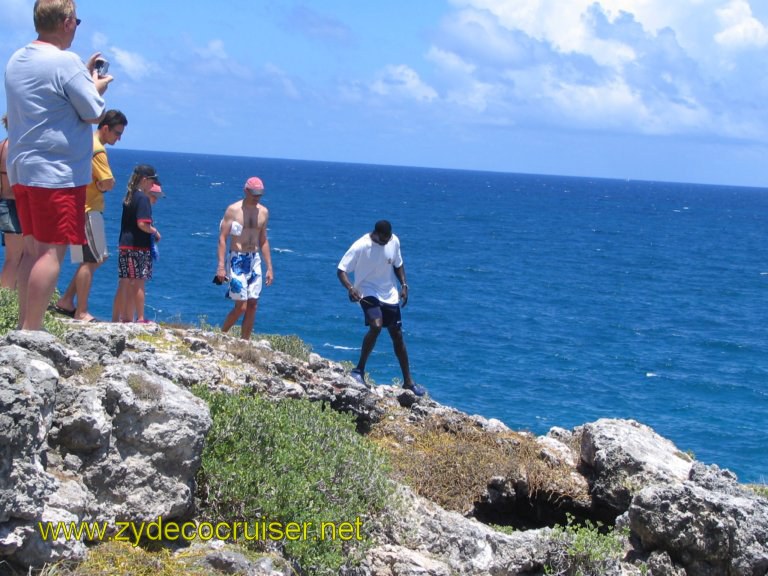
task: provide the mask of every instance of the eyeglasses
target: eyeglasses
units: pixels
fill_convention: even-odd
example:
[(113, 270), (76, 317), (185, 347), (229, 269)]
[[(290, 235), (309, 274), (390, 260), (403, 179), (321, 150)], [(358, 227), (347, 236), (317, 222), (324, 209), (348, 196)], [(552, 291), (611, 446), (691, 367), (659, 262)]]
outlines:
[(63, 20), (74, 19), (76, 23), (76, 26), (79, 26), (81, 24), (82, 20), (73, 15), (65, 16)]

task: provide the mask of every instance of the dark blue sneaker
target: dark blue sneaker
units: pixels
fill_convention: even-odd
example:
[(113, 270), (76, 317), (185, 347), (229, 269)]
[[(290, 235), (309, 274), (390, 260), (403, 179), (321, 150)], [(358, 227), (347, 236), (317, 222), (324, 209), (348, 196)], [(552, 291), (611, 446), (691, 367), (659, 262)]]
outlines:
[(351, 377), (360, 384), (365, 385), (366, 385), (364, 371), (363, 371), (356, 368), (350, 371), (350, 373)]
[(412, 385), (403, 385), (403, 389), (409, 390), (419, 397), (424, 396), (427, 392), (426, 388), (418, 384), (414, 384)]

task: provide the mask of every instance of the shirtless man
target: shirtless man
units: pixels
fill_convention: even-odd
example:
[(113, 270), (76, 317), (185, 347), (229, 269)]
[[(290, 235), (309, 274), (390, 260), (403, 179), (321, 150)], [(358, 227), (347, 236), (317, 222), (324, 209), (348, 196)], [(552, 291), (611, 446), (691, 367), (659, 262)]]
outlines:
[[(262, 181), (257, 177), (250, 177), (244, 185), (244, 198), (228, 207), (221, 222), (218, 246), (218, 266), (215, 278), (216, 283), (229, 282), (228, 298), (234, 300), (234, 306), (223, 322), (222, 331), (226, 333), (238, 320), (244, 314), (241, 330), (241, 338), (249, 341), (254, 324), (259, 298), (262, 287), (261, 259), (265, 261), (266, 269), (264, 283), (268, 286), (272, 285), (273, 275), (269, 242), (267, 236), (268, 209), (259, 203), (265, 190)], [(228, 236), (230, 241), (230, 246), (225, 266)]]

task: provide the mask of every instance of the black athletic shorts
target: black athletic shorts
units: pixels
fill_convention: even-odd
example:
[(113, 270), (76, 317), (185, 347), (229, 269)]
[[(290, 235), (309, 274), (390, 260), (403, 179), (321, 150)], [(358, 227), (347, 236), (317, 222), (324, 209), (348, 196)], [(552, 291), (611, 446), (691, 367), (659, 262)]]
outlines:
[(360, 302), (364, 313), (366, 326), (370, 325), (374, 319), (381, 318), (383, 327), (402, 327), (400, 304), (389, 304), (383, 303), (374, 297), (369, 296), (362, 299)]

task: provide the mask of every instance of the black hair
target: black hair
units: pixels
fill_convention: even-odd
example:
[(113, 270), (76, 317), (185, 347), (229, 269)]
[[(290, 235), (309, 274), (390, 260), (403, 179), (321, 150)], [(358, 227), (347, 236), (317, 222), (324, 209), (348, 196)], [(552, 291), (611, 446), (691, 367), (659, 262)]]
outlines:
[(381, 220), (375, 223), (374, 232), (381, 236), (385, 237), (390, 237), (392, 234), (392, 226), (390, 222), (386, 220)]
[(111, 130), (117, 126), (127, 126), (128, 122), (125, 114), (120, 111), (121, 110), (111, 109), (106, 112), (102, 120), (98, 123), (98, 129), (104, 126), (108, 126)]

